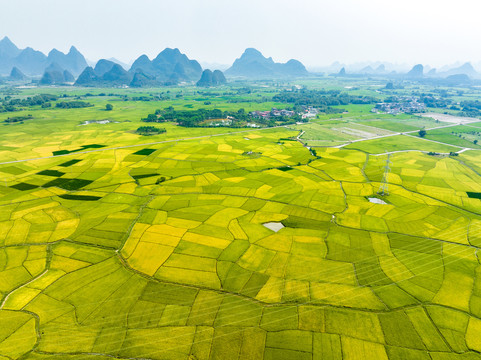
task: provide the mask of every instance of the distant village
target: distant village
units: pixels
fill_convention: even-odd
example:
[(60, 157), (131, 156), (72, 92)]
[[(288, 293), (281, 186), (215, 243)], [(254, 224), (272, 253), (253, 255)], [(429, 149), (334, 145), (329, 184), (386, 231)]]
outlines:
[[(292, 117), (297, 114), (294, 111), (283, 109), (272, 108), (270, 111), (254, 111), (249, 114), (254, 118), (259, 118), (268, 119), (278, 117)], [(303, 120), (307, 119), (314, 118), (318, 115), (319, 111), (317, 108), (312, 107), (308, 106), (304, 106), (298, 114)]]
[(377, 103), (375, 107), (370, 111), (373, 113), (385, 113), (395, 115), (402, 113), (412, 113), (423, 112), (426, 107), (424, 103), (419, 101), (419, 98), (414, 96), (399, 96), (394, 98), (395, 101), (391, 102), (387, 102)]

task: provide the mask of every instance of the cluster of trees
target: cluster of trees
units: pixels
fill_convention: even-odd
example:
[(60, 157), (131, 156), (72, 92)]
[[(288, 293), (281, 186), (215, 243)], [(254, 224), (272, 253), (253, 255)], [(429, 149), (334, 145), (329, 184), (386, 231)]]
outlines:
[(207, 120), (222, 119), (228, 119), (232, 120), (231, 126), (241, 126), (241, 124), (252, 118), (242, 108), (237, 111), (224, 111), (217, 109), (210, 110), (206, 109), (190, 110), (184, 110), (176, 111), (173, 107), (169, 107), (162, 110), (156, 110), (155, 114), (150, 114), (141, 120), (145, 122), (157, 122), (176, 121), (180, 126), (189, 127), (196, 127), (209, 126), (202, 123)]
[(481, 101), (477, 100), (469, 100), (465, 101), (462, 101), (460, 104), (462, 110), (460, 115), (464, 116), (475, 117), (481, 116)]
[(79, 108), (92, 107), (93, 105), (87, 102), (81, 101), (70, 101), (66, 102), (60, 102), (56, 104), (56, 108), (66, 109)]
[(272, 100), (276, 102), (290, 103), (296, 105), (311, 106), (321, 108), (326, 108), (330, 106), (334, 106), (354, 104), (374, 104), (379, 102), (379, 99), (369, 96), (355, 96), (335, 90), (312, 90), (300, 89), (302, 90), (288, 91), (283, 91), (275, 95)]
[(54, 95), (44, 94), (40, 94), (32, 97), (28, 97), (24, 99), (15, 98), (11, 98), (11, 96), (6, 96), (0, 104), (0, 112), (11, 112), (20, 110), (20, 108), (27, 107), (38, 106), (47, 107), (51, 106), (50, 101), (54, 101), (58, 100), (58, 97)]
[(24, 122), (22, 121), (33, 119), (33, 116), (29, 114), (30, 115), (23, 116), (9, 117), (5, 120), (3, 121), (6, 123), (11, 123)]
[[(40, 94), (32, 97), (28, 97), (23, 99), (19, 98), (13, 98), (10, 96), (6, 96), (3, 100), (0, 100), (0, 112), (12, 112), (21, 110), (23, 108), (36, 106), (40, 106), (43, 108), (48, 108), (52, 107), (52, 101), (57, 101), (60, 99), (68, 98), (68, 95), (65, 94), (59, 97), (59, 96), (47, 94)], [(81, 108), (94, 106), (87, 102), (82, 101), (78, 100), (72, 101), (64, 101), (56, 103), (56, 107), (62, 109)]]
[(159, 128), (152, 126), (140, 126), (136, 131), (137, 134), (144, 135), (144, 136), (161, 134), (166, 132), (166, 129), (164, 128)]
[(437, 97), (426, 95), (420, 97), (420, 102), (425, 103), (426, 107), (437, 108), (446, 108), (451, 105), (452, 105), (452, 100), (444, 97)]
[(150, 96), (152, 97), (146, 96), (134, 96), (129, 99), (132, 101), (140, 101), (144, 102), (155, 101), (169, 100), (171, 98), (159, 95), (157, 96)]

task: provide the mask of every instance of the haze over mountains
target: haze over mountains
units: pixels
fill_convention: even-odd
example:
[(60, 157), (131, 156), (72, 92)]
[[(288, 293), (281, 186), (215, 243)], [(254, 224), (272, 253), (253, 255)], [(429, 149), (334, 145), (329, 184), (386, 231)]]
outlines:
[[(335, 62), (328, 66), (311, 68), (310, 70), (316, 73), (338, 74), (343, 68), (347, 75), (384, 76), (393, 76), (407, 74), (417, 65), (399, 64), (395, 64), (387, 62), (374, 61), (376, 62), (366, 62), (347, 64)], [(474, 79), (481, 78), (481, 73), (476, 70), (475, 66), (481, 69), (481, 62), (474, 65), (468, 62), (463, 64), (459, 63), (444, 66), (439, 69), (432, 68), (428, 65), (423, 65), (423, 77), (435, 77), (440, 78), (458, 74), (465, 74)]]
[(43, 74), (45, 69), (49, 66), (54, 63), (58, 64), (59, 66), (77, 76), (87, 65), (85, 58), (73, 45), (67, 54), (65, 54), (55, 49), (51, 50), (48, 55), (46, 55), (29, 47), (20, 50), (8, 37), (4, 37), (0, 42), (0, 74), (10, 74), (13, 67), (16, 67), (26, 75), (33, 76)]
[[(225, 75), (219, 70), (203, 73), (203, 69), (199, 62), (189, 58), (178, 49), (166, 48), (152, 60), (146, 55), (142, 55), (136, 59), (128, 70), (126, 65), (115, 59), (102, 59), (97, 62), (94, 67), (90, 67), (82, 54), (73, 45), (67, 55), (55, 49), (46, 55), (29, 47), (21, 51), (9, 38), (5, 37), (0, 43), (0, 74), (10, 74), (10, 80), (20, 80), (28, 76), (42, 76), (41, 84), (58, 84), (69, 83), (72, 79), (70, 74), (78, 77), (75, 84), (85, 86), (113, 85), (118, 86), (150, 86), (162, 84), (177, 84), (183, 82), (198, 82), (204, 86), (214, 86), (225, 82)], [(257, 49), (249, 48), (234, 63), (226, 72), (228, 76), (246, 78), (267, 78), (307, 76), (309, 74), (303, 64), (296, 60), (289, 60), (286, 64), (274, 62), (272, 58), (266, 58)]]
[[(190, 58), (178, 49), (167, 48), (160, 52), (155, 58), (151, 59), (146, 55), (139, 56), (130, 66), (113, 58), (100, 60), (90, 67), (83, 55), (73, 46), (66, 54), (56, 49), (51, 50), (47, 55), (30, 47), (20, 49), (7, 36), (0, 41), (0, 75), (8, 76), (9, 81), (27, 81), (36, 77), (41, 85), (53, 85), (74, 84), (80, 86), (123, 86), (140, 87), (178, 84), (183, 83), (196, 83), (200, 86), (216, 86), (226, 82), (223, 71), (203, 69), (198, 61)], [(315, 69), (319, 73), (310, 73), (300, 61), (292, 59), (284, 63), (275, 62), (271, 57), (265, 57), (260, 51), (249, 47), (225, 72), (226, 77), (244, 79), (267, 79), (323, 76), (327, 73), (337, 77), (378, 77), (396, 80), (410, 79), (418, 81), (452, 85), (459, 84), (469, 84), (481, 78), (481, 74), (477, 72), (471, 63), (459, 64), (455, 66), (444, 67), (439, 70), (420, 64), (413, 66), (376, 62), (347, 65), (336, 62), (329, 66)]]

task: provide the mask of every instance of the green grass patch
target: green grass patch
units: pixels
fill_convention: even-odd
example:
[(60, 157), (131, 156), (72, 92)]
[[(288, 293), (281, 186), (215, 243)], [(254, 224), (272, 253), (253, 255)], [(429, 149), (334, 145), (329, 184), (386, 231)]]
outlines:
[(60, 177), (64, 175), (65, 175), (65, 173), (55, 170), (44, 170), (36, 174), (40, 175), (55, 177)]
[(22, 191), (26, 191), (31, 190), (39, 187), (36, 185), (25, 183), (19, 183), (9, 187)]
[(6, 166), (8, 167), (0, 168), (0, 172), (7, 173), (13, 175), (19, 175), (25, 173), (25, 170), (19, 168), (15, 166)]
[(68, 200), (72, 200), (89, 201), (95, 201), (100, 199), (102, 198), (97, 196), (81, 195), (65, 194), (63, 195), (59, 195), (60, 198)]
[(280, 222), (286, 227), (296, 228), (313, 229), (319, 229), (321, 226), (320, 222), (316, 220), (300, 217), (294, 216), (290, 216)]
[(53, 180), (43, 185), (42, 187), (46, 188), (51, 187), (58, 187), (67, 190), (71, 191), (78, 190), (92, 183), (93, 182), (92, 180), (78, 179), (63, 179), (59, 178), (54, 180)]
[(135, 155), (143, 155), (147, 156), (155, 152), (156, 151), (158, 150), (156, 149), (151, 149), (146, 148), (142, 149), (132, 154)]
[(54, 156), (61, 155), (69, 154), (71, 153), (83, 151), (90, 149), (97, 149), (101, 148), (106, 147), (106, 145), (94, 144), (90, 144), (88, 145), (84, 145), (77, 149), (71, 150), (62, 150), (54, 151), (53, 154)]
[(79, 162), (81, 162), (81, 160), (76, 159), (72, 159), (72, 160), (65, 162), (57, 166), (65, 167), (69, 167), (78, 163)]
[(475, 192), (466, 192), (467, 196), (470, 198), (481, 199), (481, 193)]
[(160, 174), (154, 173), (150, 174), (146, 174), (132, 175), (132, 176), (135, 180), (144, 179), (142, 178), (147, 178), (155, 176), (157, 176)]

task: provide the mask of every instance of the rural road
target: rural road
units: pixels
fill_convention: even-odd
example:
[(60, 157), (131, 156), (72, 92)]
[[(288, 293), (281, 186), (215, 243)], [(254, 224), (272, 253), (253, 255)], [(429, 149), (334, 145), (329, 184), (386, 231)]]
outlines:
[[(402, 135), (410, 136), (416, 138), (436, 143), (443, 145), (455, 147), (462, 149), (456, 153), (460, 153), (469, 150), (478, 150), (476, 149), (466, 148), (461, 146), (455, 145), (450, 144), (428, 139), (419, 137), (412, 136), (411, 134), (420, 132), (417, 130), (410, 130), (412, 131), (399, 132), (395, 132), (388, 134), (384, 135), (380, 135), (372, 137), (353, 140), (340, 145), (332, 146), (334, 148), (342, 148), (348, 145), (359, 142), (378, 139)], [(426, 131), (453, 127), (458, 126), (470, 126), (463, 123), (451, 123), (453, 124), (439, 126), (425, 129)], [(400, 151), (396, 151), (383, 153), (383, 154), (394, 153), (398, 152), (413, 151), (411, 150), (402, 150)], [(375, 154), (378, 155), (383, 155), (381, 154)]]

